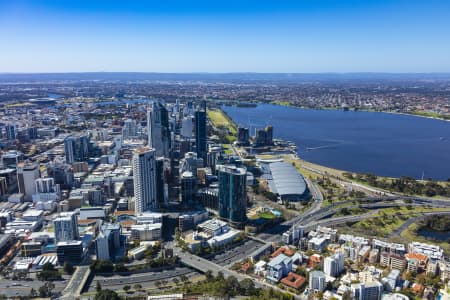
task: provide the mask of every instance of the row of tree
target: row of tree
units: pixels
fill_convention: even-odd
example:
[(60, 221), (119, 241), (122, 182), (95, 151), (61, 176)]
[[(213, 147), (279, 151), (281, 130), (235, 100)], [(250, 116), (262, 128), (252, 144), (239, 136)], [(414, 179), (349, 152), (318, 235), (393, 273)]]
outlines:
[(450, 197), (450, 183), (439, 183), (435, 181), (431, 180), (425, 181), (419, 181), (411, 177), (403, 176), (399, 178), (391, 180), (380, 178), (375, 175), (371, 174), (355, 174), (347, 172), (342, 174), (347, 178), (353, 180), (364, 182), (372, 186), (391, 191), (396, 192), (412, 195), (422, 195), (432, 197), (437, 195), (441, 196)]

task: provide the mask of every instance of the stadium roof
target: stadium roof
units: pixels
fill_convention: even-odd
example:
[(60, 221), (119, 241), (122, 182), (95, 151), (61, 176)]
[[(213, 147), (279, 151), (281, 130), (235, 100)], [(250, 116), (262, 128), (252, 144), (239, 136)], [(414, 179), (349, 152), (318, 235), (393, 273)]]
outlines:
[(285, 162), (275, 162), (268, 164), (270, 175), (268, 179), (269, 185), (272, 192), (278, 194), (282, 197), (285, 195), (297, 195), (301, 196), (306, 192), (307, 186), (305, 181), (302, 175), (298, 172), (296, 168), (290, 164)]

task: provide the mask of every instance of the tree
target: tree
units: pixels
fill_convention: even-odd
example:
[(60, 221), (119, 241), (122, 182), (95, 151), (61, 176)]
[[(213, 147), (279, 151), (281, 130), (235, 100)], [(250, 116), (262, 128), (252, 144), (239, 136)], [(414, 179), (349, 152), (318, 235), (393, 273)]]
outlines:
[(72, 275), (75, 269), (73, 265), (68, 262), (65, 262), (64, 265), (63, 270), (64, 268), (64, 272), (66, 272), (66, 273), (71, 275), (71, 273)]
[(240, 285), (240, 289), (242, 294), (247, 295), (251, 295), (253, 294), (255, 290), (255, 286), (254, 282), (250, 279), (248, 278), (246, 278), (242, 280), (239, 285)]
[(176, 277), (172, 279), (173, 283), (176, 285), (178, 285), (180, 280)]
[(205, 273), (206, 279), (207, 280), (209, 281), (213, 279), (215, 277), (212, 275), (212, 271), (211, 270), (207, 270)]
[(133, 286), (134, 290), (138, 291), (142, 289), (142, 285), (138, 283)]
[(33, 287), (30, 292), (30, 298), (34, 298), (38, 296), (38, 293), (37, 292)]
[(123, 288), (124, 291), (127, 292), (131, 289), (131, 286), (129, 285), (124, 285)]
[(39, 288), (38, 292), (40, 297), (42, 298), (46, 297), (50, 297), (52, 296), (52, 292), (55, 286), (53, 283), (49, 282), (45, 282), (44, 285)]
[(106, 290), (101, 290), (97, 292), (94, 298), (94, 300), (120, 300), (120, 298), (116, 292), (111, 290), (105, 289)]
[(99, 281), (97, 281), (96, 284), (96, 291), (97, 293), (101, 291), (102, 289), (101, 285)]
[(59, 273), (51, 263), (47, 263), (43, 265), (42, 270), (42, 271), (37, 274), (37, 278), (40, 280), (45, 281), (50, 281), (57, 280), (61, 279), (61, 275)]

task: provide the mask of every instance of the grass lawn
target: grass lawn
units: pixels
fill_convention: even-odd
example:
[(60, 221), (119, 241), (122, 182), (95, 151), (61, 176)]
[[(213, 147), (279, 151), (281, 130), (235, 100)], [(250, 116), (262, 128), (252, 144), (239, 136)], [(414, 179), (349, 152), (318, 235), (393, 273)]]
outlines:
[(207, 114), (209, 118), (215, 127), (225, 126), (225, 127), (229, 128), (232, 134), (236, 136), (237, 131), (235, 126), (225, 113), (221, 110), (209, 110), (208, 109)]
[(259, 217), (265, 219), (273, 219), (277, 217), (271, 212), (263, 212), (259, 214)]

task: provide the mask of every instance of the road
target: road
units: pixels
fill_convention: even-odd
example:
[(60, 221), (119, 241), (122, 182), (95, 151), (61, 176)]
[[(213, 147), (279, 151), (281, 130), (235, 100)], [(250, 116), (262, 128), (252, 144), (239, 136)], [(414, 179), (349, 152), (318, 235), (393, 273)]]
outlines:
[(403, 231), (404, 231), (411, 225), (417, 221), (424, 218), (428, 216), (435, 216), (450, 215), (450, 211), (443, 211), (441, 212), (437, 212), (425, 213), (419, 216), (412, 218), (409, 219), (405, 222), (399, 227), (391, 233), (388, 237), (389, 238), (396, 236), (400, 236)]
[[(174, 254), (178, 255), (182, 263), (203, 272), (210, 270), (215, 277), (221, 271), (225, 278), (230, 276), (234, 276), (239, 281), (246, 279), (251, 279), (254, 283), (257, 288), (272, 288), (281, 292), (286, 293), (287, 291), (281, 289), (274, 285), (267, 283), (264, 281), (257, 280), (253, 277), (239, 273), (205, 259), (186, 252), (181, 251), (177, 246), (174, 250)], [(303, 299), (299, 296), (291, 293), (295, 299)]]
[(75, 271), (66, 287), (63, 291), (61, 299), (67, 300), (72, 299), (79, 297), (81, 292), (85, 285), (90, 274), (90, 270), (89, 266), (82, 265), (84, 266), (78, 266)]
[[(9, 298), (12, 298), (22, 296), (29, 296), (32, 288), (38, 293), (39, 288), (44, 285), (43, 281), (36, 280), (30, 281), (24, 281), (10, 280), (2, 278), (0, 281), (0, 294), (1, 294)], [(67, 282), (68, 281), (56, 281), (52, 282), (55, 286), (53, 292), (57, 294), (63, 290)]]
[(128, 285), (132, 286), (137, 283), (141, 284), (143, 288), (156, 287), (155, 282), (165, 280), (170, 281), (174, 278), (184, 275), (189, 278), (200, 275), (197, 271), (186, 267), (178, 267), (171, 270), (164, 270), (152, 272), (148, 272), (126, 276), (121, 276), (117, 275), (111, 276), (95, 276), (90, 285), (88, 289), (89, 292), (93, 292), (96, 288), (97, 282), (99, 282), (101, 286), (110, 289), (122, 289), (124, 285)]

